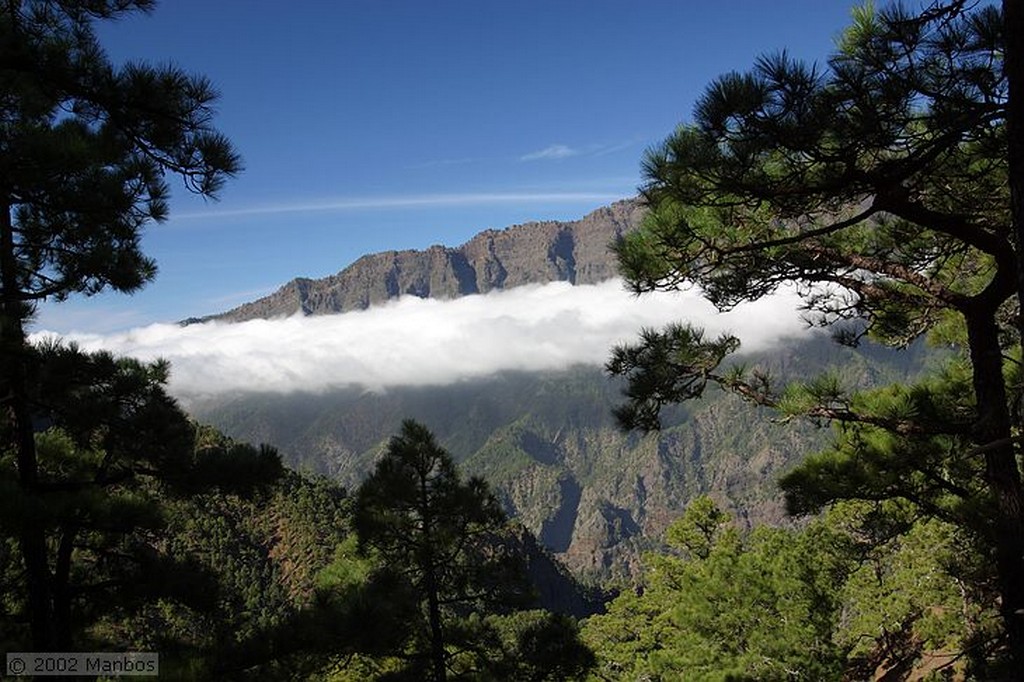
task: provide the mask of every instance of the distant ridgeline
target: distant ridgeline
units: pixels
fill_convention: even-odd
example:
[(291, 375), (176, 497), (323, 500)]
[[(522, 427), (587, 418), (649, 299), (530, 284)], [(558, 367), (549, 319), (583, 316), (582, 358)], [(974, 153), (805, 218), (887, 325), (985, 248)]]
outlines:
[[(393, 388), (382, 394), (353, 389), (317, 394), (248, 394), (217, 397), (190, 404), (190, 412), (237, 438), (274, 444), (293, 468), (328, 474), (352, 489), (372, 469), (375, 459), (406, 417), (425, 423), (469, 473), (482, 475), (494, 485), (506, 508), (577, 574), (600, 580), (634, 573), (641, 552), (657, 544), (665, 529), (693, 497), (710, 492), (738, 518), (750, 523), (783, 521), (782, 503), (774, 482), (778, 475), (824, 444), (830, 431), (795, 422), (780, 427), (768, 414), (713, 391), (701, 400), (669, 411), (662, 432), (645, 436), (619, 432), (610, 410), (620, 401), (619, 386), (596, 367), (581, 367), (561, 372), (504, 374), (445, 387)], [(238, 321), (296, 314), (316, 315), (363, 309), (401, 295), (447, 298), (534, 283), (568, 281), (578, 284), (595, 283), (616, 276), (616, 263), (607, 246), (619, 236), (638, 227), (644, 212), (638, 201), (626, 200), (600, 209), (575, 222), (539, 222), (481, 233), (460, 247), (367, 255), (336, 275), (320, 280), (297, 279), (272, 295), (210, 319)], [(902, 354), (868, 345), (855, 349), (839, 347), (822, 334), (742, 361), (761, 364), (780, 378), (812, 377), (823, 371), (834, 370), (848, 387), (863, 387), (902, 380), (919, 372), (930, 355), (920, 346)]]
[(186, 320), (191, 323), (215, 320), (238, 322), (254, 319), (290, 316), (300, 312), (306, 315), (331, 314), (363, 309), (403, 295), (446, 299), (527, 284), (566, 281), (575, 284), (594, 284), (616, 276), (616, 263), (607, 246), (625, 233), (636, 230), (645, 212), (637, 200), (624, 200), (596, 210), (578, 221), (564, 222), (550, 221), (529, 223), (500, 230), (486, 230), (459, 247), (433, 246), (424, 251), (391, 251), (364, 256), (337, 274), (321, 279), (296, 278), (268, 296), (220, 314)]

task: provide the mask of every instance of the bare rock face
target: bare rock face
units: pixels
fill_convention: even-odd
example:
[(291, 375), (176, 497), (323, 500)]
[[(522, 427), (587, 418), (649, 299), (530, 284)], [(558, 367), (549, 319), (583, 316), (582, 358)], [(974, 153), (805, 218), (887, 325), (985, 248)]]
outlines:
[(296, 278), (271, 295), (223, 313), (204, 318), (235, 322), (253, 319), (289, 316), (298, 313), (309, 315), (331, 314), (363, 309), (403, 295), (411, 295), (423, 298), (452, 298), (533, 283), (567, 281), (576, 284), (593, 284), (616, 276), (616, 262), (608, 247), (624, 234), (637, 228), (645, 211), (637, 200), (624, 200), (594, 211), (578, 221), (566, 222), (551, 221), (527, 223), (500, 230), (486, 230), (459, 247), (433, 246), (423, 251), (391, 251), (364, 256), (337, 274), (321, 279)]

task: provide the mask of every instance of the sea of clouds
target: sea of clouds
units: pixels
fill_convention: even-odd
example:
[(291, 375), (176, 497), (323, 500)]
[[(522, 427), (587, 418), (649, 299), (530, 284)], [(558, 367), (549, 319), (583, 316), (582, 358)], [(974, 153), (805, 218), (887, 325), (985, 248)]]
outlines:
[[(161, 358), (171, 361), (170, 392), (184, 400), (237, 391), (320, 391), (356, 385), (371, 391), (406, 385), (441, 385), (507, 370), (560, 370), (579, 363), (603, 365), (613, 345), (635, 340), (640, 329), (682, 320), (706, 328), (711, 335), (727, 331), (741, 338), (743, 351), (758, 351), (810, 332), (797, 311), (798, 298), (788, 290), (720, 314), (695, 290), (634, 296), (616, 279), (595, 285), (573, 286), (566, 283), (535, 285), (448, 300), (407, 297), (363, 311), (334, 315), (191, 325), (157, 324), (112, 334), (73, 334), (62, 337), (88, 351), (103, 349), (145, 360)], [(43, 331), (33, 335), (36, 339), (53, 334)]]

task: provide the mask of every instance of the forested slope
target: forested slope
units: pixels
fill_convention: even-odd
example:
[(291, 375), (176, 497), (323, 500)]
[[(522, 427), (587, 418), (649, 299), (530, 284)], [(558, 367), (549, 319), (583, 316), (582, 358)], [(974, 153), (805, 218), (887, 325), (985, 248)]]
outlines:
[[(620, 432), (611, 413), (622, 387), (596, 367), (581, 366), (559, 373), (512, 373), (441, 387), (394, 388), (377, 394), (357, 389), (319, 394), (244, 394), (191, 404), (190, 411), (236, 437), (277, 445), (289, 465), (304, 471), (323, 473), (351, 487), (366, 475), (387, 440), (405, 418), (414, 418), (429, 426), (467, 471), (482, 475), (495, 486), (507, 510), (536, 534), (540, 541), (579, 574), (601, 579), (634, 572), (640, 550), (658, 542), (665, 528), (693, 497), (709, 492), (748, 524), (785, 522), (782, 502), (774, 483), (779, 474), (825, 443), (831, 432), (800, 422), (777, 424), (771, 414), (719, 393), (672, 410), (661, 432), (644, 436)], [(822, 335), (762, 355), (741, 358), (786, 378), (809, 377), (832, 370), (851, 388), (878, 385), (917, 374), (935, 352), (920, 345), (902, 353), (867, 345), (855, 350), (838, 346)]]

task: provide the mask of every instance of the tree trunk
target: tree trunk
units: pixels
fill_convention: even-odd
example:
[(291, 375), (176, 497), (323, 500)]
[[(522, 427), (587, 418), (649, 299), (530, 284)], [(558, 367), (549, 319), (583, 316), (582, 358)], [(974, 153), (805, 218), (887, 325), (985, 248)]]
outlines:
[[(0, 399), (3, 409), (4, 430), (10, 434), (15, 449), (19, 483), (26, 498), (39, 495), (37, 459), (27, 382), (27, 343), (23, 322), (27, 312), (25, 304), (20, 300), (11, 205), (0, 206), (0, 366), (2, 381), (0, 385)], [(23, 519), (19, 534), (19, 544), (26, 570), (29, 617), (33, 647), (40, 651), (50, 650), (54, 642), (50, 573), (47, 558), (44, 528), (34, 519)]]
[[(1012, 235), (1017, 257), (1017, 281), (1018, 301), (1024, 304), (1024, 5), (1024, 0), (1003, 0), (1002, 6), (1004, 22), (1004, 76), (1007, 82), (1008, 96), (1006, 122), (1008, 145), (1008, 162)], [(1018, 318), (1023, 342), (1024, 340), (1024, 313)]]
[(1011, 422), (1002, 370), (1003, 361), (994, 314), (983, 312), (965, 316), (966, 320), (978, 414), (975, 437), (979, 444), (1004, 442), (1008, 444), (985, 451), (985, 476), (996, 506), (996, 515), (991, 531), (991, 539), (995, 554), (997, 575), (1001, 600), (1001, 614), (1006, 630), (1014, 669), (1018, 675), (1024, 674), (1024, 516), (1024, 496), (1011, 433)]
[[(1002, 599), (1002, 615), (1007, 631), (1015, 675), (1024, 680), (1024, 557), (1024, 504), (1014, 445), (986, 454), (986, 472), (998, 506), (1000, 523), (995, 530), (1007, 542), (996, 542), (996, 556)], [(1024, 41), (1024, 0), (1002, 0), (1004, 47), (1003, 66), (1008, 92), (1006, 115), (1008, 178), (1010, 197), (1011, 236), (1016, 258), (1018, 312), (1018, 328), (1024, 345)], [(979, 411), (983, 403), (979, 393)]]
[(70, 573), (74, 551), (74, 541), (77, 534), (75, 529), (71, 527), (65, 527), (61, 534), (54, 568), (52, 588), (54, 623), (54, 644), (59, 651), (70, 651), (72, 647), (72, 626), (71, 607), (72, 601)]
[(439, 587), (437, 579), (433, 543), (433, 522), (428, 484), (429, 468), (419, 471), (421, 515), (423, 525), (420, 552), (420, 569), (423, 574), (423, 586), (426, 593), (428, 609), (428, 622), (430, 630), (430, 656), (434, 682), (446, 682), (446, 660), (440, 604)]
[(435, 682), (446, 682), (446, 661), (439, 598), (434, 567), (430, 566), (424, 576), (425, 588), (428, 595), (428, 616), (431, 633), (431, 658), (434, 677)]

